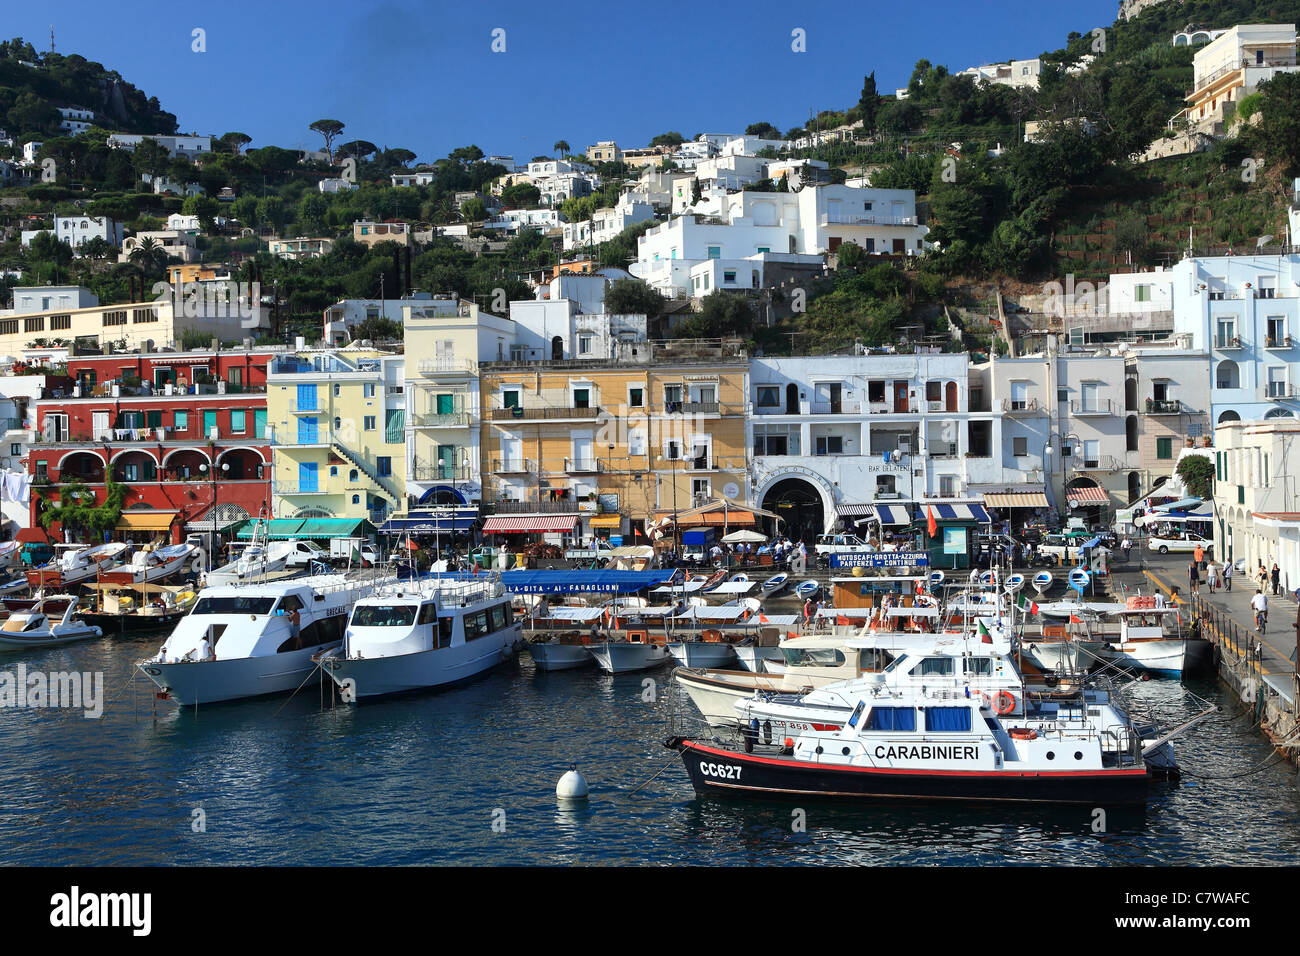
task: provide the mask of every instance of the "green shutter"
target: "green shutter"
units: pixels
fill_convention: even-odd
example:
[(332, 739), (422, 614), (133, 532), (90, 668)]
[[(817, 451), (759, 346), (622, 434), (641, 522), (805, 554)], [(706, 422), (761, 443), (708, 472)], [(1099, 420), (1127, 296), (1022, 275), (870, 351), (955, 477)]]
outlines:
[(156, 428), (162, 426), (162, 409), (157, 410), (149, 410), (146, 415), (147, 427), (152, 428)]
[(403, 443), (405, 439), (404, 432), (404, 409), (386, 409), (385, 442), (391, 444)]

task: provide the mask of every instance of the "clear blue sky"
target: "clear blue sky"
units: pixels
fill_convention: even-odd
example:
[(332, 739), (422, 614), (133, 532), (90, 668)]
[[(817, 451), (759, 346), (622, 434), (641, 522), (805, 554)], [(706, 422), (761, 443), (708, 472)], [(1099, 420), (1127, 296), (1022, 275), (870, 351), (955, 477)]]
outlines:
[[(881, 92), (905, 85), (915, 61), (923, 57), (954, 70), (996, 60), (1030, 57), (1063, 46), (1067, 34), (1113, 23), (1117, 0), (923, 0), (822, 5), (804, 11), (789, 2), (675, 2), (469, 2), (242, 0), (202, 5), (62, 0), (55, 5), (9, 4), (0, 30), (47, 50), (51, 24), (58, 52), (81, 54), (118, 72), (178, 116), (181, 131), (217, 134), (237, 129), (253, 136), (253, 144), (319, 148), (322, 140), (306, 127), (325, 116), (345, 122), (345, 136), (413, 150), (426, 162), (468, 143), (524, 161), (563, 138), (576, 150), (603, 138), (638, 147), (659, 132), (739, 132), (751, 122), (767, 120), (784, 129), (804, 123), (811, 109), (845, 108), (856, 103), (864, 74), (874, 69)], [(791, 52), (791, 31), (805, 29), (807, 53)], [(206, 29), (206, 53), (191, 52), (193, 28)], [(493, 29), (505, 29), (506, 52), (491, 52)]]

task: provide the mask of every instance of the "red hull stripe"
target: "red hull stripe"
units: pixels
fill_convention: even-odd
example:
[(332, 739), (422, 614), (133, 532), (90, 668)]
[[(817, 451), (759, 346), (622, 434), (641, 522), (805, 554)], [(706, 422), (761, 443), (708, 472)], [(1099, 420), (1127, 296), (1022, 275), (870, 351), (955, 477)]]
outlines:
[[(810, 761), (797, 761), (797, 767), (823, 770), (866, 773), (920, 776), (999, 777), (1081, 777), (1146, 776), (1147, 771), (1143, 768), (1106, 770), (1064, 771), (1007, 771), (916, 769), (864, 767), (818, 763)], [(684, 740), (681, 745), (689, 749), (745, 763), (756, 763), (789, 768), (794, 761), (737, 753), (732, 751), (714, 748)]]

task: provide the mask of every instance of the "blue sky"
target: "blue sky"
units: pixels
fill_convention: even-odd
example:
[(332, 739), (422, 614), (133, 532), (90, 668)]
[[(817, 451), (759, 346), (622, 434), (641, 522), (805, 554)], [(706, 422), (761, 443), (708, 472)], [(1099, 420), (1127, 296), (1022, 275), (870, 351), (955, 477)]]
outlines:
[[(1027, 0), (915, 0), (909, 3), (847, 3), (794, 12), (789, 2), (661, 3), (419, 2), (400, 0), (340, 3), (238, 0), (191, 9), (175, 4), (64, 0), (41, 11), (35, 4), (9, 5), (1, 30), (46, 50), (52, 24), (58, 52), (80, 54), (117, 71), (177, 115), (181, 130), (217, 134), (237, 129), (254, 137), (254, 145), (319, 148), (322, 140), (306, 127), (323, 116), (346, 123), (345, 136), (413, 150), (426, 162), (468, 143), (524, 161), (564, 138), (576, 151), (602, 138), (637, 147), (659, 132), (739, 132), (751, 122), (767, 120), (784, 129), (806, 122), (810, 109), (845, 108), (856, 102), (864, 75), (874, 69), (882, 92), (905, 85), (915, 61), (924, 57), (955, 70), (990, 61), (1029, 57), (1062, 46), (1070, 30), (1085, 31), (1114, 22), (1117, 0), (1076, 0), (1068, 5)], [(192, 29), (206, 30), (206, 53), (192, 52)], [(806, 30), (806, 53), (791, 51), (794, 29)], [(492, 30), (505, 30), (505, 53), (492, 53)]]

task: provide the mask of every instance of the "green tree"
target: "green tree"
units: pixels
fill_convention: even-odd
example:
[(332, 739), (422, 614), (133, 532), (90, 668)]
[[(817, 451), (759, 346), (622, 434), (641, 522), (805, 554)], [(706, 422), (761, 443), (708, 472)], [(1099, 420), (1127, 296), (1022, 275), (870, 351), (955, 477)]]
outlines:
[(305, 235), (322, 235), (327, 232), (328, 226), (326, 219), (329, 208), (329, 203), (324, 196), (317, 192), (306, 192), (302, 197), (299, 203), (297, 220)]
[(241, 132), (233, 131), (225, 133), (219, 140), (230, 152), (237, 155), (252, 141), (251, 137)]
[(557, 141), (553, 145), (553, 150), (558, 157), (569, 154), (571, 150), (570, 144), (566, 141), (562, 139)]
[(1215, 465), (1208, 457), (1200, 455), (1185, 455), (1176, 468), (1176, 474), (1182, 481), (1189, 494), (1193, 496), (1208, 499), (1212, 497), (1215, 477)]
[(670, 131), (656, 135), (651, 139), (649, 144), (651, 147), (662, 146), (676, 147), (681, 145), (685, 140), (681, 133), (674, 131)]
[(483, 222), (487, 217), (487, 210), (484, 201), (478, 197), (474, 197), (467, 200), (461, 204), (460, 209), (461, 214), (467, 222)]
[(1277, 73), (1274, 78), (1258, 86), (1261, 97), (1259, 107), (1262, 117), (1258, 129), (1259, 140), (1263, 144), (1266, 156), (1284, 165), (1288, 175), (1300, 175), (1300, 73)]
[(204, 231), (211, 232), (215, 224), (215, 219), (220, 211), (220, 202), (205, 195), (195, 195), (186, 198), (182, 206), (182, 214), (197, 216)]
[(533, 207), (539, 203), (541, 195), (539, 188), (529, 183), (521, 182), (503, 189), (500, 195), (501, 202), (508, 206), (522, 208)]
[(863, 124), (862, 128), (865, 133), (874, 132), (877, 126), (877, 116), (879, 108), (879, 98), (874, 71), (865, 77), (858, 105), (858, 114)]
[(250, 228), (256, 228), (261, 221), (258, 212), (258, 200), (255, 196), (244, 195), (236, 199), (232, 204), (232, 215), (243, 226)]
[(640, 279), (616, 279), (605, 289), (604, 308), (606, 313), (619, 315), (642, 314), (652, 317), (662, 315), (666, 302), (664, 296)]
[(261, 198), (257, 201), (257, 219), (261, 223), (269, 226), (278, 233), (282, 232), (288, 220), (288, 209), (283, 199), (279, 196), (269, 196)]
[(782, 138), (779, 129), (772, 124), (767, 122), (751, 123), (745, 130), (745, 135), (756, 136), (765, 139), (777, 140)]
[(677, 325), (676, 334), (681, 337), (692, 338), (710, 338), (730, 336), (752, 336), (754, 325), (754, 313), (748, 300), (743, 296), (721, 290), (716, 290), (701, 300), (700, 312)]
[(105, 498), (104, 503), (97, 503), (96, 494), (83, 483), (75, 481), (60, 486), (56, 492), (42, 493), (38, 521), (47, 532), (56, 521), (75, 539), (80, 538), (102, 539), (104, 532), (112, 530), (120, 519), (124, 504), (130, 488), (113, 480), (111, 473), (106, 473)]
[(332, 146), (333, 142), (342, 132), (345, 127), (345, 123), (332, 119), (320, 119), (310, 124), (309, 128), (322, 136), (324, 140), (325, 148), (331, 164), (333, 163), (333, 153)]

